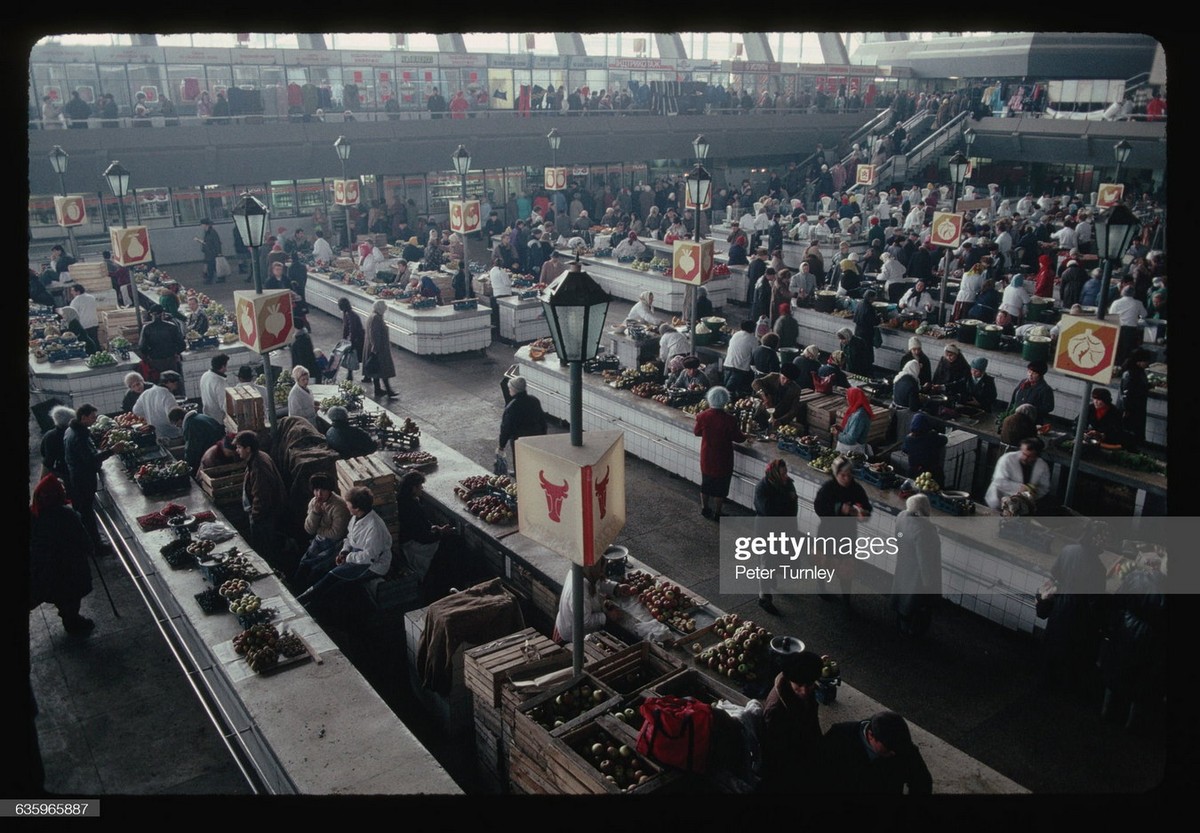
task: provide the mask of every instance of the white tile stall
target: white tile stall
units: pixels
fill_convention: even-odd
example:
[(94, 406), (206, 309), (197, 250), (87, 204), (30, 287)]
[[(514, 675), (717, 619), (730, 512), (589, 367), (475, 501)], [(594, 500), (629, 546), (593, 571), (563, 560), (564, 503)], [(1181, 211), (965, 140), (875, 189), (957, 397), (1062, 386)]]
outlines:
[[(458, 312), (448, 305), (422, 310), (414, 310), (397, 302), (389, 301), (385, 317), (391, 343), (398, 347), (420, 355), (433, 355), (459, 353), (485, 349), (491, 342), (490, 312), (487, 308)], [(310, 272), (310, 279), (306, 289), (306, 299), (310, 305), (329, 314), (340, 317), (342, 312), (336, 307), (340, 297), (348, 298), (354, 311), (366, 319), (371, 315), (376, 298), (354, 287), (330, 280), (327, 276), (317, 272)]]
[[(551, 335), (540, 301), (536, 298), (522, 300), (511, 296), (498, 299), (499, 311), (499, 339), (515, 344), (524, 344)], [(489, 297), (483, 300), (490, 302), (495, 300)]]
[[(1019, 630), (1032, 631), (1036, 622), (1031, 597), (1047, 573), (1054, 556), (1006, 542), (979, 541), (982, 525), (973, 525), (974, 517), (954, 518), (935, 511), (942, 533), (944, 590), (947, 597), (999, 623)], [(606, 386), (598, 375), (584, 374), (583, 430), (623, 429), (626, 452), (698, 484), (699, 480), (699, 438), (691, 434), (691, 418), (679, 411)], [(729, 499), (745, 508), (753, 505), (753, 492), (767, 460), (780, 455), (787, 459), (802, 509), (801, 518), (812, 518), (809, 508), (825, 476), (811, 469), (806, 462), (764, 443), (735, 448), (733, 477)], [(532, 362), (525, 347), (516, 353), (519, 371), (548, 414), (565, 419), (569, 413), (569, 373), (556, 362)], [(877, 511), (861, 525), (861, 534), (886, 537), (894, 533), (895, 515), (903, 506), (895, 492), (881, 492), (864, 483)], [(894, 557), (875, 563), (887, 572), (894, 570)]]
[(139, 366), (140, 358), (132, 352), (129, 361), (120, 361), (115, 365), (92, 369), (87, 367), (82, 358), (53, 364), (43, 361), (35, 361), (30, 355), (29, 368), (30, 380), (34, 389), (30, 400), (44, 401), (53, 398), (60, 400), (65, 405), (74, 408), (86, 403), (93, 404), (102, 413), (119, 412), (126, 389), (123, 382), (124, 375)]
[[(654, 295), (654, 306), (656, 310), (674, 313), (684, 312), (685, 289), (687, 285), (667, 277), (658, 270), (643, 272), (609, 258), (586, 258), (581, 258), (584, 270), (608, 292), (618, 298), (636, 302), (643, 291), (651, 291)], [(715, 309), (723, 307), (730, 298), (730, 282), (728, 276), (712, 278), (705, 286), (708, 297)], [(573, 259), (573, 254), (564, 251), (564, 256)]]

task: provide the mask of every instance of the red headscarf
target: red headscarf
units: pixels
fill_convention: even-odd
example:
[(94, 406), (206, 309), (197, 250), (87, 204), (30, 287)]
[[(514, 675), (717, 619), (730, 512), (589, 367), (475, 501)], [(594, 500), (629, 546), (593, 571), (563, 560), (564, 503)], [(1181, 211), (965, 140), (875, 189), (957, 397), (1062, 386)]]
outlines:
[(767, 481), (774, 486), (781, 487), (785, 486), (789, 478), (787, 474), (786, 463), (783, 459), (776, 459), (767, 464), (765, 476)]
[(31, 513), (37, 518), (43, 510), (51, 510), (62, 506), (69, 505), (64, 486), (61, 480), (55, 474), (46, 474), (38, 483), (34, 490), (33, 497), (30, 507)]
[(1039, 255), (1039, 270), (1036, 276), (1035, 285), (1035, 295), (1041, 297), (1052, 297), (1055, 277), (1051, 255)]
[(790, 304), (785, 302), (778, 305), (778, 311), (779, 315), (786, 315), (790, 314)]
[(873, 419), (873, 412), (869, 404), (868, 396), (860, 388), (854, 387), (850, 387), (847, 391), (847, 399), (848, 407), (840, 426), (844, 430), (850, 418), (857, 410), (861, 409), (865, 410), (868, 417)]

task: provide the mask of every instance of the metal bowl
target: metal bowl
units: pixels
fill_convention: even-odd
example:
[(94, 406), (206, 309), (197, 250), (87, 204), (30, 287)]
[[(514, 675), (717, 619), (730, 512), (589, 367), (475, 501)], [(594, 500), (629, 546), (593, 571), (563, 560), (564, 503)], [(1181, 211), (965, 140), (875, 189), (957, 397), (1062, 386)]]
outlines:
[(775, 655), (797, 654), (805, 650), (805, 643), (796, 637), (779, 635), (772, 637), (769, 644), (770, 651)]
[(942, 497), (949, 499), (967, 499), (970, 497), (969, 493), (965, 491), (944, 490), (940, 493)]
[(168, 526), (179, 529), (188, 529), (196, 525), (197, 520), (192, 514), (170, 517), (167, 522)]

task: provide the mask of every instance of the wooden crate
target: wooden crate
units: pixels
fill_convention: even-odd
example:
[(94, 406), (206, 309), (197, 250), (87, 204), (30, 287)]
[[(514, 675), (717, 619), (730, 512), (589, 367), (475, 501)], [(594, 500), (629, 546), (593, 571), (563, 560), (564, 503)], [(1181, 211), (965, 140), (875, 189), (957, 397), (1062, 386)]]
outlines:
[(584, 670), (622, 695), (628, 695), (649, 688), (684, 669), (684, 664), (661, 648), (648, 641), (642, 641), (612, 655), (586, 666)]
[(195, 478), (207, 496), (215, 503), (220, 504), (236, 502), (240, 505), (245, 473), (245, 464), (239, 463), (211, 467), (207, 469), (200, 469)]
[(343, 495), (348, 488), (355, 486), (363, 486), (369, 489), (376, 498), (376, 502), (380, 503), (380, 498), (389, 498), (394, 501), (396, 482), (395, 472), (373, 456), (341, 459), (336, 462), (338, 486)]
[(692, 697), (711, 705), (723, 699), (740, 706), (746, 705), (749, 699), (739, 691), (697, 669), (692, 667), (657, 683), (652, 690), (658, 696), (672, 695), (682, 697)]
[(466, 653), (464, 661), (464, 674), (466, 684), (476, 698), (476, 702), (499, 708), (501, 685), (511, 672), (519, 670), (529, 670), (530, 665), (539, 664), (548, 670), (559, 656), (568, 653), (565, 649), (531, 627), (511, 635), (477, 647)]
[(621, 758), (625, 766), (633, 765), (645, 773), (647, 781), (627, 790), (620, 789), (593, 763), (590, 748), (595, 743), (611, 746), (626, 746), (633, 750), (636, 746), (636, 737), (628, 727), (603, 714), (596, 719), (573, 728), (552, 741), (546, 752), (547, 765), (561, 793), (571, 795), (589, 795), (644, 794), (658, 790), (679, 775), (664, 770), (660, 765), (634, 751), (629, 757)]
[(226, 387), (226, 408), (227, 424), (231, 420), (237, 431), (244, 430), (262, 430), (265, 426), (265, 409), (263, 399), (256, 386), (251, 384), (240, 384)]
[(514, 747), (509, 749), (508, 762), (508, 785), (512, 793), (531, 795), (551, 795), (559, 792), (554, 779), (546, 768), (544, 755), (536, 755)]
[(627, 643), (603, 630), (590, 632), (584, 636), (584, 659), (585, 667), (588, 665), (613, 655), (627, 647)]
[[(514, 715), (512, 736), (514, 745), (536, 756), (543, 754), (553, 738), (557, 737), (615, 708), (621, 699), (616, 692), (585, 672), (566, 682), (530, 699), (516, 708)], [(546, 728), (531, 715), (544, 708), (554, 708), (557, 698), (568, 692), (574, 692), (583, 685), (602, 692), (604, 697), (578, 715), (553, 728)]]
[(510, 672), (502, 680), (500, 687), (500, 717), (502, 724), (502, 732), (505, 742), (510, 745), (514, 742), (515, 715), (519, 707), (542, 693), (518, 685), (518, 683), (534, 680), (557, 671), (569, 670), (572, 666), (572, 657), (568, 650)]
[(73, 281), (82, 285), (92, 294), (111, 289), (112, 285), (107, 266), (103, 261), (98, 263), (74, 263), (67, 272)]

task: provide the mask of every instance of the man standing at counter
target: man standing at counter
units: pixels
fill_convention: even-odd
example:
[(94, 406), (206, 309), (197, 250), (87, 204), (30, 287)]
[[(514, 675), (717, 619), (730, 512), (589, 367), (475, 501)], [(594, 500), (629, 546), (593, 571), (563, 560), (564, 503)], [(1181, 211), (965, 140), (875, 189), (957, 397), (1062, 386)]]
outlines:
[(1050, 474), (1048, 464), (1040, 458), (1044, 445), (1039, 438), (1030, 437), (1021, 440), (1019, 449), (1001, 455), (996, 464), (992, 479), (985, 496), (985, 503), (994, 510), (1001, 510), (1004, 498), (1023, 493), (1036, 502), (1041, 501), (1050, 495)]
[(210, 369), (203, 374), (200, 381), (202, 407), (203, 413), (216, 421), (223, 426), (225, 417), (226, 385), (226, 378), (229, 359), (228, 355), (222, 354), (210, 358)]
[(177, 407), (176, 392), (180, 386), (181, 376), (174, 371), (164, 371), (159, 378), (160, 384), (144, 390), (133, 407), (132, 412), (154, 426), (159, 437), (171, 439), (181, 437), (181, 431), (170, 420), (170, 412)]
[(1034, 360), (1027, 365), (1027, 379), (1023, 381), (1014, 389), (1010, 403), (1013, 408), (1022, 404), (1031, 404), (1037, 411), (1036, 419), (1038, 424), (1044, 424), (1055, 406), (1054, 391), (1045, 380), (1044, 376), (1048, 368), (1045, 360)]
[(112, 452), (98, 451), (89, 431), (98, 418), (98, 409), (90, 404), (83, 404), (75, 411), (75, 417), (69, 425), (64, 437), (64, 452), (69, 473), (69, 496), (98, 554), (111, 553), (111, 546), (101, 540), (94, 509), (94, 504), (102, 463)]
[(755, 334), (755, 320), (746, 318), (740, 325), (740, 329), (730, 337), (724, 364), (724, 385), (735, 397), (749, 392), (753, 374), (751, 367), (751, 358), (753, 351), (759, 344)]
[(239, 432), (235, 439), (235, 445), (239, 458), (247, 464), (243, 485), (242, 504), (249, 518), (251, 544), (257, 553), (274, 564), (282, 550), (282, 542), (280, 534), (281, 516), (285, 506), (286, 494), (282, 480), (270, 456), (260, 449), (259, 437), (253, 430)]
[(138, 346), (138, 352), (146, 363), (148, 371), (145, 375), (148, 380), (156, 382), (160, 380), (162, 372), (170, 370), (177, 371), (180, 366), (180, 355), (187, 348), (178, 326), (168, 319), (169, 315), (160, 304), (153, 304), (149, 310), (151, 318), (143, 327)]
[(99, 321), (97, 299), (87, 291), (86, 287), (81, 284), (75, 284), (71, 286), (72, 298), (69, 306), (78, 313), (80, 325), (91, 339), (99, 345), (98, 328)]
[(186, 411), (177, 405), (168, 413), (171, 424), (181, 432), (184, 440), (184, 457), (194, 477), (199, 468), (201, 460), (205, 452), (224, 437), (224, 428), (222, 423), (203, 413), (195, 411)]

